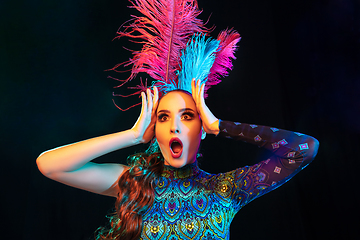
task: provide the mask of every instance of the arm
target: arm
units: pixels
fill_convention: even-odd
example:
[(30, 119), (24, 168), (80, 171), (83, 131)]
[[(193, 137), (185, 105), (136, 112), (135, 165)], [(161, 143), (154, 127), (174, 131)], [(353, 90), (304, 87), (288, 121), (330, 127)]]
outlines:
[[(251, 143), (270, 151), (274, 154), (270, 158), (263, 161), (250, 167), (243, 167), (222, 175), (220, 179), (229, 177), (234, 184), (232, 188), (236, 192), (233, 196), (236, 201), (242, 206), (254, 199), (280, 186), (288, 180), (311, 162), (317, 153), (319, 142), (313, 137), (303, 134), (270, 127), (223, 121), (216, 118), (207, 107), (204, 101), (204, 83), (201, 87), (199, 82), (192, 81), (192, 88), (193, 97), (201, 117), (204, 130), (208, 133)], [(220, 189), (223, 182), (220, 181)]]
[(65, 184), (71, 186), (100, 194), (112, 196), (117, 196), (117, 181), (123, 171), (127, 169), (127, 166), (119, 164), (97, 164), (90, 161), (98, 157), (119, 149), (124, 148), (148, 141), (152, 138), (153, 134), (155, 118), (154, 114), (156, 107), (158, 96), (156, 87), (154, 90), (154, 98), (148, 89), (147, 94), (147, 98), (142, 92), (142, 109), (139, 118), (132, 129), (121, 132), (94, 138), (52, 149), (41, 154), (36, 160), (39, 170), (47, 177)]
[(79, 142), (67, 145), (47, 151), (41, 154), (36, 160), (38, 167), (42, 174), (49, 178), (67, 185), (93, 192), (106, 195), (108, 194), (113, 195), (114, 191), (110, 190), (116, 190), (116, 183), (118, 178), (126, 167), (126, 166), (119, 164), (97, 164), (90, 161), (100, 156), (116, 150), (137, 144), (134, 132), (131, 130), (121, 132), (94, 138)]
[(215, 117), (206, 105), (204, 99), (204, 90), (205, 84), (200, 85), (200, 81), (196, 81), (193, 78), (192, 85), (192, 95), (201, 117), (204, 130), (208, 133), (251, 143), (264, 148), (273, 152), (275, 156), (285, 159), (294, 158), (293, 154), (296, 154), (302, 157), (302, 164), (305, 165), (314, 158), (317, 152), (319, 143), (316, 139), (310, 136), (285, 130), (263, 126), (253, 125), (241, 123), (234, 123), (227, 121), (222, 121)]
[(241, 206), (266, 193), (277, 188), (287, 181), (311, 162), (317, 154), (319, 143), (316, 139), (310, 136), (303, 134), (280, 129), (263, 126), (240, 123), (236, 123), (225, 121), (220, 121), (220, 131), (219, 136), (239, 140), (253, 144), (273, 152), (271, 157), (252, 166), (240, 168), (230, 172), (236, 184), (234, 196)]
[(287, 160), (292, 159), (298, 163), (302, 162), (302, 165), (306, 165), (314, 158), (317, 153), (319, 143), (318, 140), (310, 136), (300, 133), (264, 126), (234, 122), (224, 121), (220, 120), (219, 128), (220, 130), (219, 136), (221, 136), (250, 143), (266, 149), (272, 152), (274, 156)]

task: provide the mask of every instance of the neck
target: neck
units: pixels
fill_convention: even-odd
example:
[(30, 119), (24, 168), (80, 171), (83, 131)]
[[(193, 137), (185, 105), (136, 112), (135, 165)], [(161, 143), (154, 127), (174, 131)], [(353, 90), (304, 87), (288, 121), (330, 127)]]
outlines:
[(197, 174), (199, 172), (199, 168), (197, 164), (197, 161), (193, 161), (195, 162), (186, 165), (180, 168), (176, 168), (169, 165), (164, 165), (164, 169), (162, 175), (164, 177), (175, 179), (184, 178), (190, 177)]

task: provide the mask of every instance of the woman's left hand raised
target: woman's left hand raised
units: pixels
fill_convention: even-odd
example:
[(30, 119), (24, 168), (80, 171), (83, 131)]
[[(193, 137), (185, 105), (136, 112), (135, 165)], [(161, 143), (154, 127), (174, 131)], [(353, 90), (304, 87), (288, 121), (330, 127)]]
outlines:
[(201, 84), (201, 87), (200, 84), (200, 80), (198, 80), (192, 79), (192, 96), (196, 104), (198, 112), (200, 115), (202, 121), (202, 125), (205, 132), (209, 134), (213, 134), (217, 135), (219, 132), (219, 119), (216, 118), (206, 105), (205, 103), (204, 96), (204, 92), (205, 84)]

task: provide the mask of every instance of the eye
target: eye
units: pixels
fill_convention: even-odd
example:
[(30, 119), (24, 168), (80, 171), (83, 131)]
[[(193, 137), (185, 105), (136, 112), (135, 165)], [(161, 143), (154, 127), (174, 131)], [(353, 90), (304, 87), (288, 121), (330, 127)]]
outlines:
[(181, 117), (181, 120), (192, 120), (194, 117), (194, 113), (193, 113), (189, 111), (188, 112), (184, 112)]
[(168, 115), (163, 113), (163, 114), (158, 115), (158, 121), (163, 122), (168, 120), (169, 119)]

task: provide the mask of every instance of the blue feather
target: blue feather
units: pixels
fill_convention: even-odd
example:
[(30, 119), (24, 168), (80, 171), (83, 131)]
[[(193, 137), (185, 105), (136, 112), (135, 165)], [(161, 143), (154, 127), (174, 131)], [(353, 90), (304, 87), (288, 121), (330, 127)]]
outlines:
[(183, 52), (181, 58), (180, 56), (182, 66), (180, 71), (178, 73), (178, 88), (185, 90), (191, 93), (191, 82), (193, 78), (201, 81), (201, 84), (206, 82), (212, 66), (215, 60), (216, 55), (215, 54), (218, 49), (220, 41), (211, 38), (207, 39), (205, 34), (194, 34), (192, 38), (188, 43), (186, 48)]
[(157, 85), (162, 93), (166, 93), (173, 90), (180, 89), (187, 91), (191, 94), (191, 82), (194, 77), (197, 80), (201, 80), (201, 84), (207, 81), (210, 70), (213, 65), (216, 56), (215, 54), (218, 50), (220, 41), (210, 38), (206, 39), (206, 34), (194, 34), (187, 44), (186, 50), (182, 51), (182, 56), (180, 57), (181, 63), (181, 69), (177, 73), (178, 77), (177, 81), (173, 79), (167, 82), (163, 80), (156, 81), (153, 85)]

